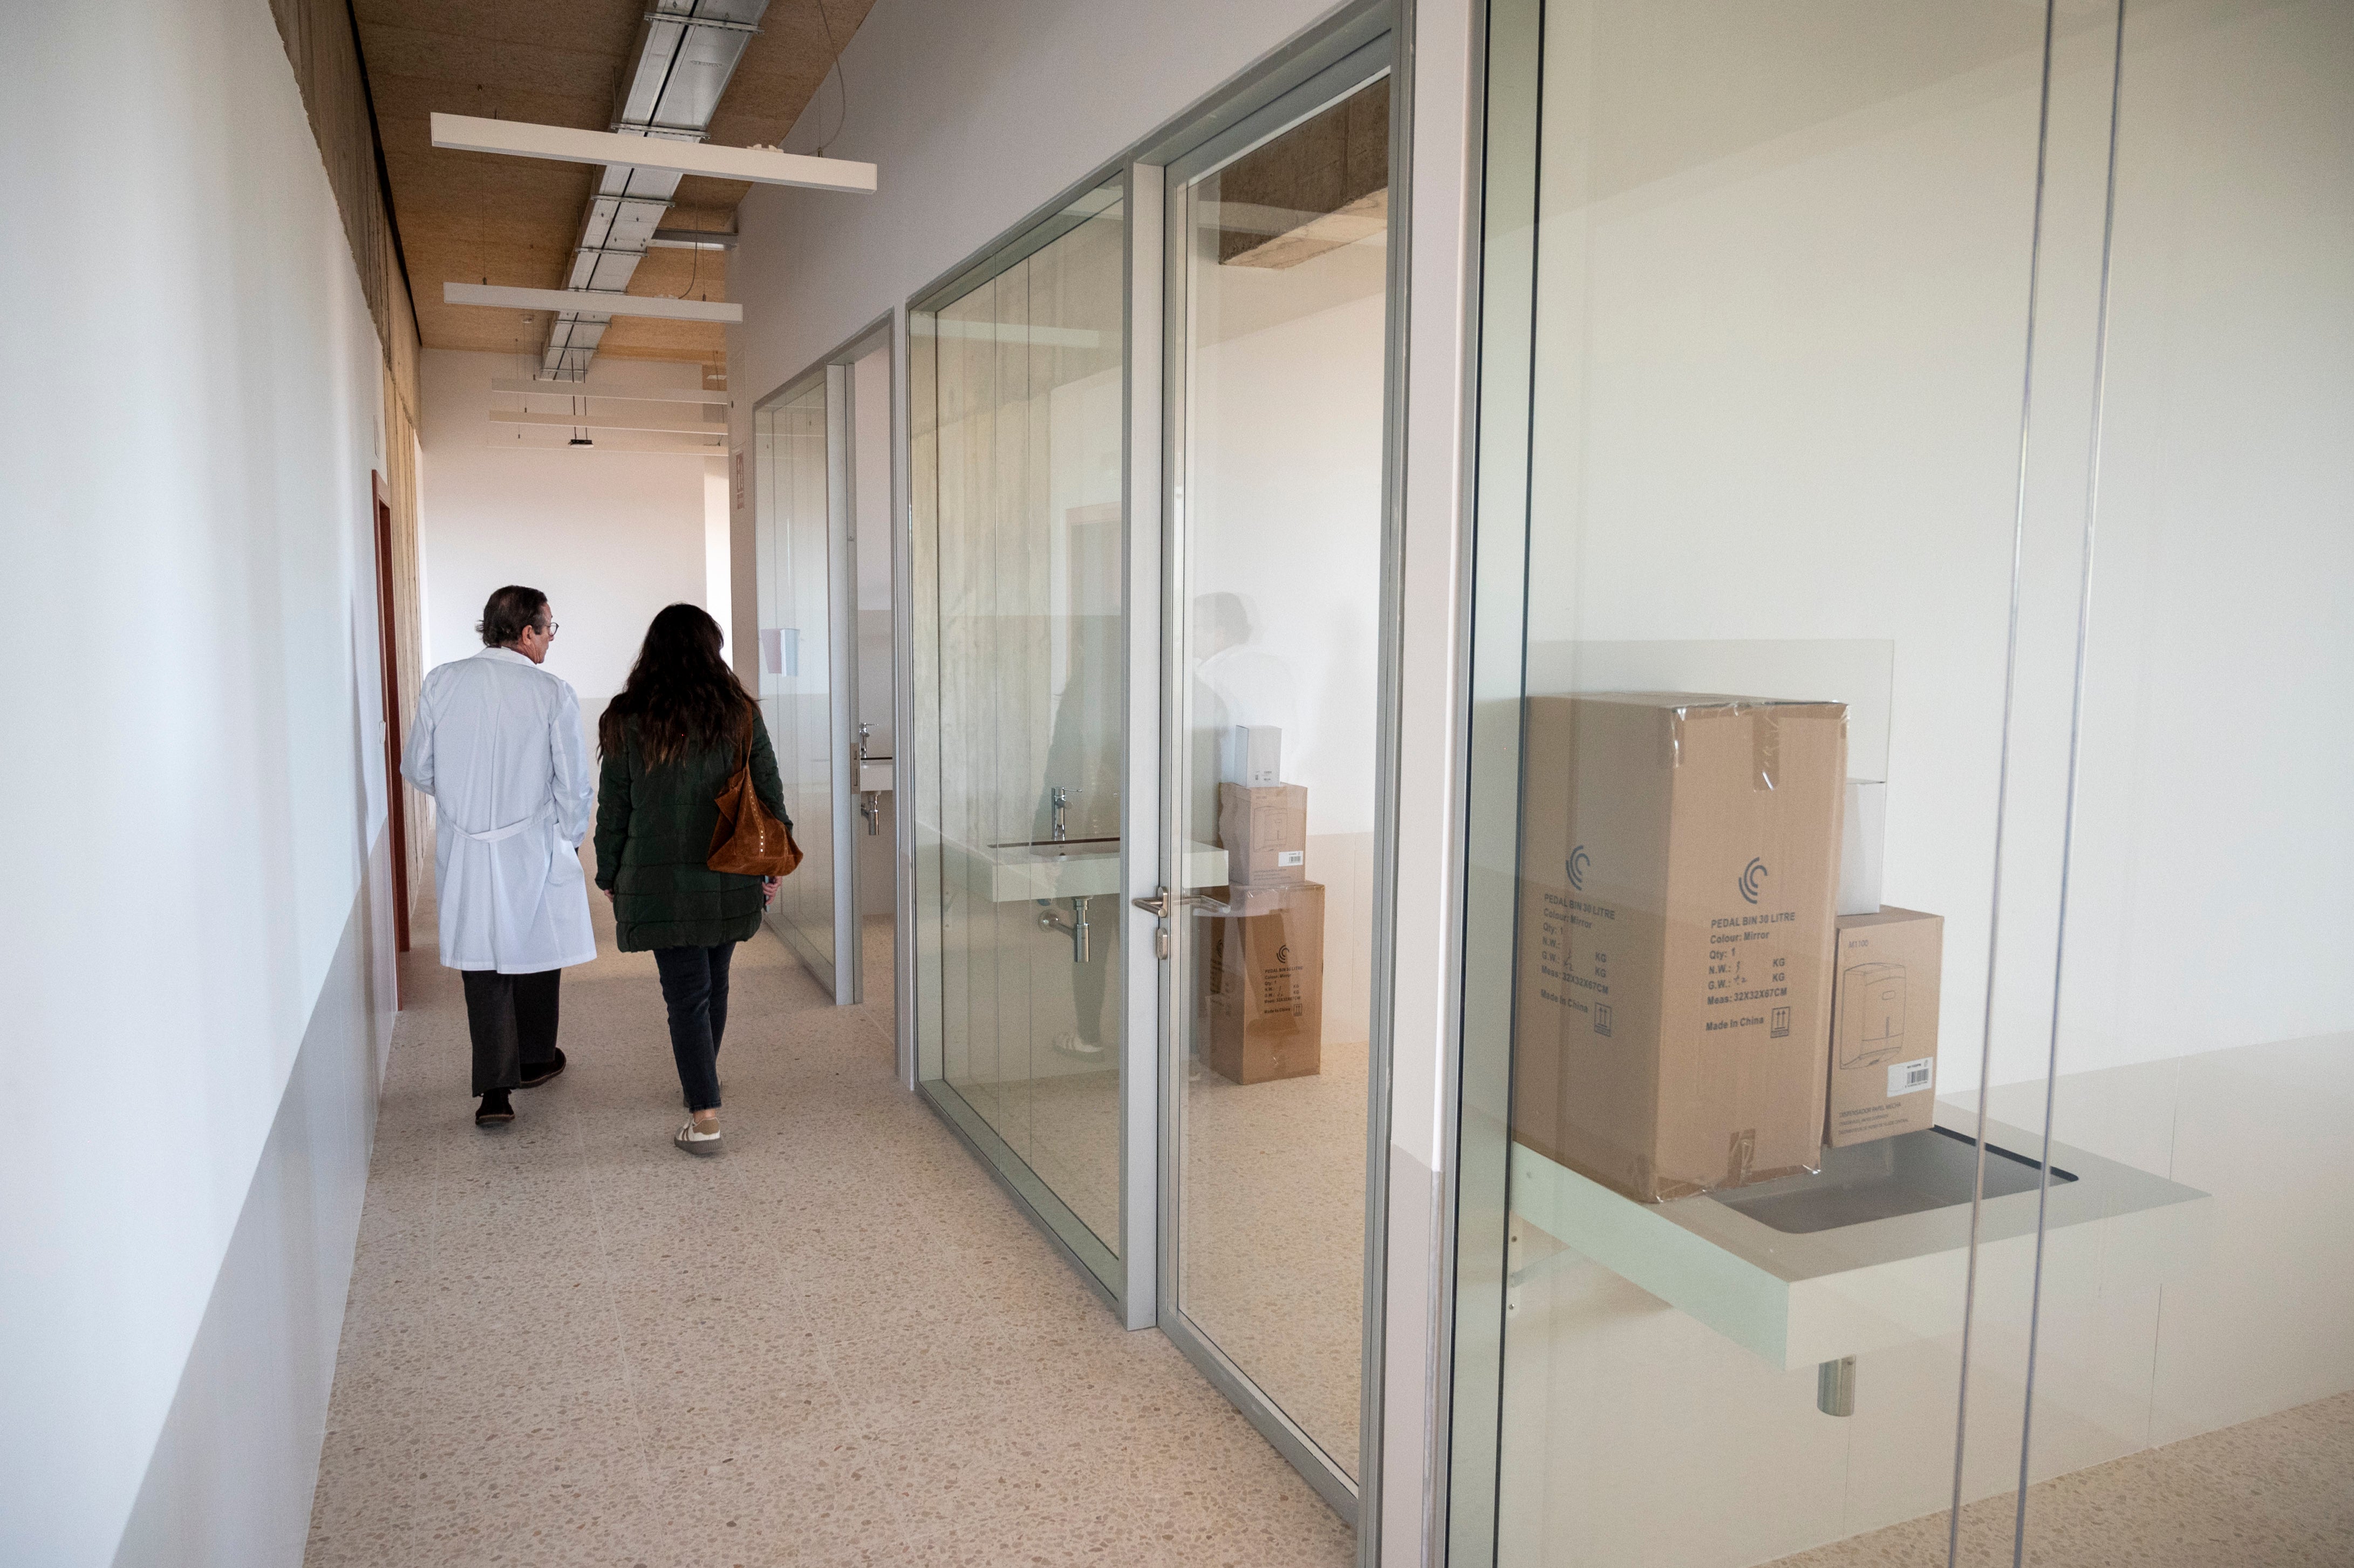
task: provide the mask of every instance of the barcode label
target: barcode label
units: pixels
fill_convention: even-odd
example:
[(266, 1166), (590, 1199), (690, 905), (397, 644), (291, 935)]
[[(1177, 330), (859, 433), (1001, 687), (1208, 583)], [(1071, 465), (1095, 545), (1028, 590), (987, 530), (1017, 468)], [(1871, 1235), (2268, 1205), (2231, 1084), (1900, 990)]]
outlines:
[(1278, 853), (1277, 861), (1279, 868), (1285, 868), (1304, 865), (1304, 851), (1284, 851)]
[(1909, 1062), (1894, 1064), (1888, 1068), (1888, 1097), (1893, 1097), (1928, 1088), (1933, 1080), (1934, 1058), (1925, 1058)]

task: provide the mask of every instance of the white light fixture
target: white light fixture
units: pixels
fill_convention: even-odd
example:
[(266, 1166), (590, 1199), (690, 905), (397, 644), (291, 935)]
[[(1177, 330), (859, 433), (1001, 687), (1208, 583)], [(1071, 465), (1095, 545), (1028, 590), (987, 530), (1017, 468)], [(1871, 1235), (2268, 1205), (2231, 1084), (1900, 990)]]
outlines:
[(871, 164), (794, 154), (771, 150), (716, 146), (696, 142), (631, 135), (435, 112), (430, 116), (433, 144), (439, 148), (505, 154), (580, 164), (627, 165), (758, 184), (872, 194), (876, 186), (876, 167)]
[(494, 424), (541, 426), (589, 429), (623, 429), (725, 437), (730, 429), (726, 424), (695, 421), (664, 421), (647, 416), (620, 416), (523, 412), (495, 409), (489, 412), (489, 420)]
[(444, 282), (444, 303), (710, 323), (735, 323), (743, 321), (742, 307), (739, 303), (620, 294), (603, 291), (555, 290)]
[(728, 394), (723, 390), (669, 387), (639, 387), (578, 381), (497, 377), (490, 382), (493, 392), (535, 397), (584, 397), (605, 400), (701, 404), (724, 404), (729, 401)]

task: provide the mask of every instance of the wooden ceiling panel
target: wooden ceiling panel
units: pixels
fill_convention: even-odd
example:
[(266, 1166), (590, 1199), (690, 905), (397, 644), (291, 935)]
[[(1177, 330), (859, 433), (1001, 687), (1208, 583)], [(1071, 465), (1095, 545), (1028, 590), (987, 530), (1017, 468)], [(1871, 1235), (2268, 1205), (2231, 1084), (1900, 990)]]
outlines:
[[(356, 0), (355, 8), (421, 338), (428, 346), (535, 354), (546, 334), (546, 314), (442, 304), (441, 285), (450, 280), (546, 288), (562, 286), (597, 170), (582, 165), (433, 149), (429, 115), (440, 111), (600, 130), (609, 128), (620, 77), (636, 42), (647, 0)], [(723, 146), (778, 143), (828, 78), (837, 47), (862, 23), (874, 0), (772, 0), (722, 100), (710, 137)], [(724, 331), (714, 324), (620, 319), (609, 330), (599, 352), (623, 357), (724, 363)], [(726, 298), (723, 253), (656, 249), (639, 267), (631, 292)], [(730, 228), (747, 184), (690, 176), (680, 183), (672, 221), (682, 228)]]

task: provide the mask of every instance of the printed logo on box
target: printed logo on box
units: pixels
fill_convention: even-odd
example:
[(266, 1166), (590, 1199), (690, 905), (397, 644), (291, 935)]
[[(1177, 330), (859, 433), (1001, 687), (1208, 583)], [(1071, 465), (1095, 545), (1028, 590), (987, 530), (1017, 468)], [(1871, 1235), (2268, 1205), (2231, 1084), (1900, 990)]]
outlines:
[(1758, 903), (1764, 880), (1771, 874), (1762, 859), (1753, 857), (1738, 880), (1738, 889), (1744, 900), (1753, 906)]
[(1574, 848), (1565, 864), (1567, 878), (1573, 889), (1582, 891), (1585, 872), (1591, 860), (1581, 843)]

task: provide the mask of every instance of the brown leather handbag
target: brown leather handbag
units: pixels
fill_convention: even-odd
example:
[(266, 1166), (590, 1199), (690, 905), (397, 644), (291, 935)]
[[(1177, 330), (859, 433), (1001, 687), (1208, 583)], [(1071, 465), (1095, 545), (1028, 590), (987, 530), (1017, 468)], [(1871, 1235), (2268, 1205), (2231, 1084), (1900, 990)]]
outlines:
[(769, 810), (756, 794), (749, 770), (756, 719), (748, 713), (743, 733), (741, 759), (715, 801), (719, 813), (706, 863), (708, 869), (721, 873), (780, 877), (791, 874), (803, 858), (788, 824)]

